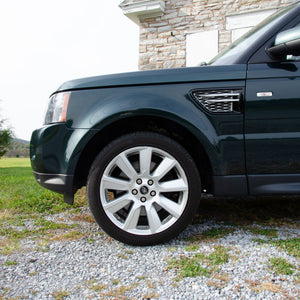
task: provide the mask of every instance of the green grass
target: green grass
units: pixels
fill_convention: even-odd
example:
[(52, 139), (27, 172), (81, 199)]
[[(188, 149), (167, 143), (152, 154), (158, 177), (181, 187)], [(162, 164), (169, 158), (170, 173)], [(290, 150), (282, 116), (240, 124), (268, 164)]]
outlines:
[(15, 266), (19, 264), (15, 261), (8, 261), (4, 263), (3, 262), (3, 266)]
[(285, 251), (290, 255), (292, 255), (298, 258), (300, 258), (300, 237), (296, 237), (298, 238), (293, 238), (282, 240), (275, 240), (270, 242), (275, 246), (276, 246)]
[(206, 276), (206, 277), (210, 276), (211, 272), (209, 269), (202, 266), (201, 260), (197, 257), (193, 256), (195, 257), (181, 257), (181, 258), (177, 260), (173, 260), (169, 261), (169, 268), (174, 268), (178, 270), (180, 277), (189, 277)]
[(199, 249), (199, 245), (191, 244), (189, 246), (188, 244), (185, 248), (186, 251), (192, 251), (193, 252), (198, 250)]
[(204, 276), (208, 277), (214, 272), (218, 271), (218, 266), (228, 262), (229, 258), (228, 249), (224, 248), (222, 245), (216, 246), (214, 251), (208, 255), (206, 255), (200, 252), (190, 257), (182, 256), (178, 259), (173, 258), (168, 261), (168, 268), (175, 268), (179, 274), (178, 279), (185, 277), (191, 277)]
[(69, 296), (70, 294), (70, 292), (69, 291), (59, 290), (60, 291), (56, 291), (50, 294), (54, 297), (55, 300), (61, 300)]
[(70, 229), (75, 227), (78, 225), (69, 225), (61, 223), (57, 223), (37, 218), (37, 220), (33, 223), (35, 224), (34, 229), (31, 230), (27, 229), (18, 230), (13, 228), (14, 227), (8, 227), (0, 228), (0, 236), (4, 236), (8, 238), (12, 238), (19, 239), (34, 235), (36, 236), (40, 236), (50, 231), (53, 231), (59, 229)]
[(254, 227), (256, 228), (249, 228), (249, 231), (256, 235), (263, 235), (270, 238), (276, 238), (278, 237), (278, 233), (276, 229), (270, 229), (258, 228)]
[(253, 239), (253, 241), (259, 244), (270, 244), (277, 247), (291, 255), (297, 258), (300, 258), (300, 237), (294, 237), (296, 238), (283, 239), (275, 240), (277, 239), (270, 238), (266, 240), (262, 239)]
[(12, 158), (2, 157), (0, 160), (0, 168), (5, 168), (18, 167), (30, 167), (30, 159), (28, 158)]
[(212, 228), (203, 232), (200, 234), (193, 235), (189, 237), (186, 238), (186, 240), (192, 243), (215, 240), (221, 238), (225, 237), (230, 234), (234, 233), (235, 229), (236, 228), (230, 227), (220, 227), (218, 228)]
[(292, 275), (294, 272), (295, 266), (287, 262), (284, 258), (274, 257), (269, 260), (270, 265), (273, 270), (274, 270), (276, 274), (288, 275)]
[(33, 212), (44, 213), (53, 213), (61, 211), (69, 207), (63, 201), (63, 196), (47, 190), (41, 187), (35, 180), (30, 167), (30, 162), (28, 158), (9, 158), (3, 159), (0, 159), (0, 210), (5, 210), (3, 209), (11, 210), (15, 213), (30, 214)]
[[(32, 173), (29, 158), (0, 158), (0, 237), (3, 237), (0, 241), (0, 253), (4, 254), (8, 254), (13, 251), (18, 250), (20, 240), (27, 237), (35, 237), (50, 238), (54, 231), (61, 230), (73, 230), (77, 225), (68, 225), (46, 220), (43, 216), (70, 210), (74, 211), (81, 206), (86, 205), (85, 195), (78, 193), (74, 207), (64, 203), (62, 195), (50, 191), (40, 186), (36, 181)], [(30, 221), (33, 225), (29, 230), (25, 223)]]

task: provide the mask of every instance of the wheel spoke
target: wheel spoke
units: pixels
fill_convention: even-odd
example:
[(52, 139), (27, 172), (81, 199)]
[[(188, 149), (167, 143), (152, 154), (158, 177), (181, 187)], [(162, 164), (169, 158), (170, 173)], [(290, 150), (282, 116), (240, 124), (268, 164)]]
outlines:
[(129, 185), (128, 181), (123, 180), (112, 177), (105, 175), (103, 175), (102, 180), (103, 187), (104, 189), (119, 190), (123, 190), (121, 191), (127, 190), (129, 189)]
[(152, 155), (152, 148), (148, 147), (146, 148), (141, 150), (140, 153), (140, 172), (142, 176), (149, 176), (150, 174), (151, 163)]
[(128, 194), (127, 194), (118, 198), (103, 205), (104, 209), (108, 211), (113, 214), (123, 208), (131, 202), (132, 200), (130, 199)]
[(123, 226), (124, 231), (125, 230), (136, 229), (138, 222), (140, 214), (141, 208), (141, 206), (137, 204), (134, 204), (129, 213)]
[(176, 161), (167, 157), (166, 156), (156, 169), (152, 175), (152, 176), (158, 180), (159, 180), (164, 176), (173, 168), (176, 163)]
[(129, 179), (131, 179), (138, 174), (124, 153), (121, 153), (118, 157), (117, 162), (116, 160), (116, 165), (124, 172)]
[(160, 184), (160, 192), (173, 192), (186, 191), (188, 190), (188, 186), (187, 185), (184, 181), (183, 179), (174, 179), (176, 180), (167, 181)]
[(170, 214), (177, 219), (178, 218), (180, 217), (181, 213), (181, 205), (163, 196), (160, 196), (159, 201), (157, 201), (157, 204), (160, 206)]
[(161, 222), (156, 210), (154, 206), (152, 204), (149, 209), (146, 209), (148, 221), (149, 223), (150, 230), (152, 234), (157, 232), (157, 231), (160, 227), (161, 226)]

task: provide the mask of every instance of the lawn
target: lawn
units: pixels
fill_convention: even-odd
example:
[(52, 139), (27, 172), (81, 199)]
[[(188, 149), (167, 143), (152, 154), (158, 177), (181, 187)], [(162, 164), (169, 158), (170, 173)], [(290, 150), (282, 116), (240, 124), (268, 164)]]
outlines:
[(9, 210), (14, 213), (30, 214), (35, 212), (38, 213), (45, 213), (43, 212), (52, 213), (57, 212), (67, 208), (68, 206), (63, 203), (63, 196), (47, 190), (41, 187), (35, 180), (31, 170), (29, 158), (0, 158), (0, 211)]
[(78, 225), (71, 226), (48, 220), (47, 216), (62, 212), (73, 212), (81, 207), (86, 205), (85, 189), (80, 190), (75, 197), (75, 202), (74, 207), (64, 203), (62, 195), (50, 191), (42, 187), (36, 182), (31, 170), (29, 158), (0, 158), (0, 254), (7, 254), (17, 250), (22, 239), (27, 237), (38, 238), (40, 242), (44, 242), (60, 230), (64, 234), (70, 234), (70, 229), (72, 234), (77, 233), (73, 227)]

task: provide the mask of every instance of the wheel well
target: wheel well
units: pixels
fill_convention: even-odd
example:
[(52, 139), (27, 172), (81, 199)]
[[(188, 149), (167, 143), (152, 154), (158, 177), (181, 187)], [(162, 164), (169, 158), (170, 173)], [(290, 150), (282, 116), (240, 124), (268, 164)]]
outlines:
[(170, 120), (156, 117), (140, 116), (142, 117), (137, 117), (120, 120), (108, 126), (96, 134), (87, 145), (81, 154), (76, 168), (74, 185), (78, 188), (86, 185), (87, 179), (91, 165), (98, 154), (105, 146), (113, 140), (125, 134), (138, 131), (149, 131), (159, 133), (167, 136), (175, 140), (183, 146), (188, 151), (195, 161), (201, 177), (202, 191), (206, 190), (208, 193), (212, 191), (212, 171), (209, 159), (205, 151), (199, 141), (184, 127)]

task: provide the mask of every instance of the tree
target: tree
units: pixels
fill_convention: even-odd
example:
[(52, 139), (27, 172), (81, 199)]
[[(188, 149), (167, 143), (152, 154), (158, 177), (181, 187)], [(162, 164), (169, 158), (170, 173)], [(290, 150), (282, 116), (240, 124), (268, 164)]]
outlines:
[(4, 127), (5, 120), (0, 120), (0, 159), (7, 151), (13, 136), (12, 130)]

